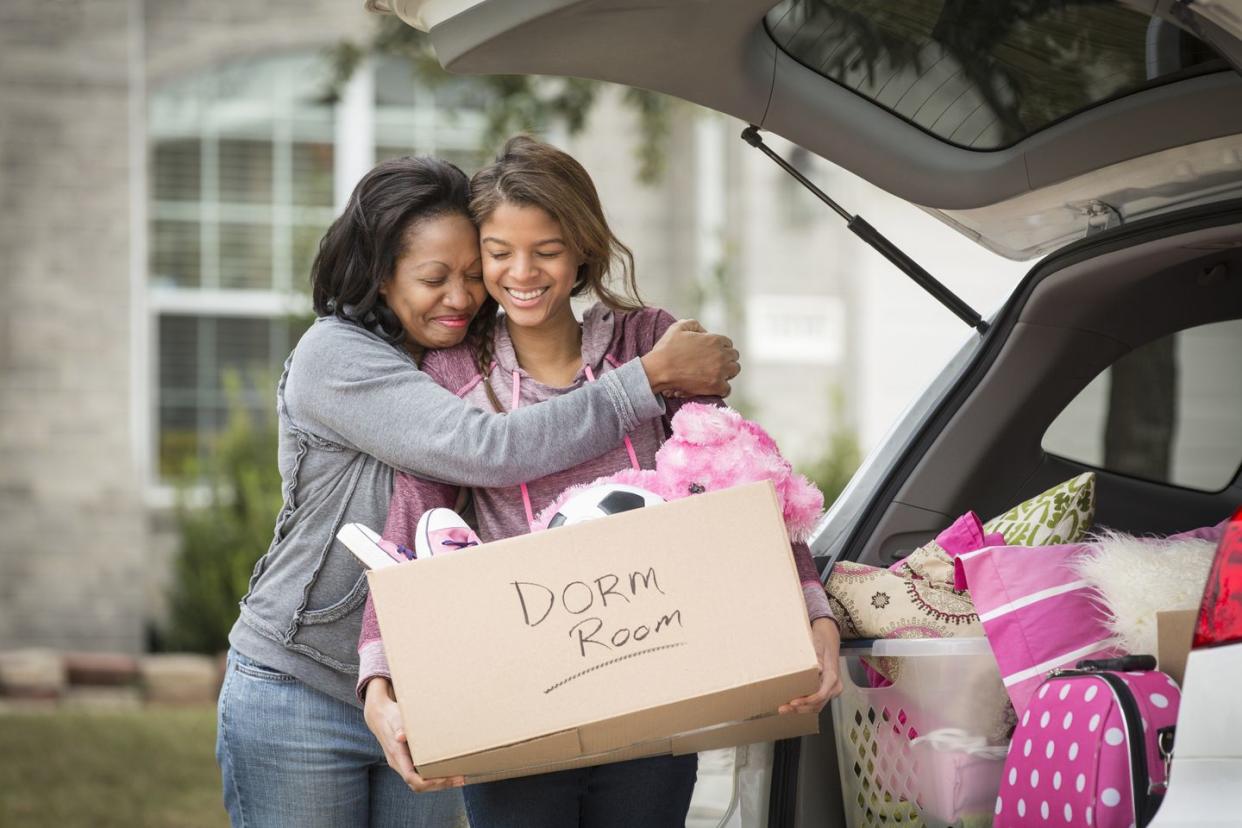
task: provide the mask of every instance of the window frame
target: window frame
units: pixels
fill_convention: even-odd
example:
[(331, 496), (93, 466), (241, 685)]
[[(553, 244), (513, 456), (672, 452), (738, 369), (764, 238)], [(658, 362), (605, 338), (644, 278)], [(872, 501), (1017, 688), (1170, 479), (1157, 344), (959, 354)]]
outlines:
[[(340, 214), (356, 182), (374, 166), (381, 140), (394, 134), (410, 153), (473, 152), (482, 160), (483, 114), (469, 109), (448, 119), (436, 105), (435, 90), (411, 77), (416, 86), (411, 107), (381, 104), (377, 96), (377, 62), (364, 59), (341, 90), (338, 101), (327, 108), (327, 120), (301, 118), (294, 81), (275, 70), (272, 107), (264, 99), (216, 100), (211, 92), (161, 98), (144, 90), (134, 99), (140, 177), (135, 179), (135, 255), (132, 264), (135, 370), (134, 450), (148, 505), (158, 508), (173, 505), (177, 485), (162, 475), (160, 453), (162, 400), (160, 323), (163, 317), (282, 319), (313, 314), (308, 290), (299, 292), (295, 244), (297, 227), (326, 226)], [(219, 142), (233, 138), (224, 127), (228, 124), (259, 123), (255, 135), (271, 150), (271, 195), (263, 202), (220, 202)], [(220, 227), (233, 219), (244, 227), (259, 217), (271, 224), (270, 280), (253, 286), (224, 284), (219, 251)], [(177, 284), (175, 279), (161, 280), (154, 266), (155, 224), (166, 220), (198, 223), (198, 284)], [(154, 161), (160, 140), (194, 139), (200, 152), (195, 199), (159, 198)], [(331, 203), (318, 206), (294, 204), (296, 147), (312, 138), (332, 146)], [(254, 61), (241, 59), (209, 67), (175, 86), (181, 90), (225, 82), (235, 67), (244, 67)], [(271, 56), (275, 59), (323, 60), (318, 52), (300, 49)], [(167, 124), (151, 124), (153, 109), (164, 105)], [(294, 121), (311, 129), (305, 134), (292, 128)]]

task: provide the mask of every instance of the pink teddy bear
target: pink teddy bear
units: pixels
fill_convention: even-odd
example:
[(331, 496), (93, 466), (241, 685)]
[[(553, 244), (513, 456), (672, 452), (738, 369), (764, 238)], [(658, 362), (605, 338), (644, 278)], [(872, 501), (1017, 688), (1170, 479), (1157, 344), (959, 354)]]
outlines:
[(667, 500), (767, 480), (774, 484), (788, 532), (793, 542), (806, 541), (823, 509), (823, 495), (807, 478), (794, 472), (792, 467), (781, 455), (775, 442), (766, 431), (730, 408), (698, 403), (687, 403), (671, 418), (672, 435), (655, 454), (655, 470), (627, 469), (566, 490), (536, 517), (532, 525), (533, 532), (545, 529), (564, 503), (582, 490), (608, 483), (620, 483), (648, 490)]

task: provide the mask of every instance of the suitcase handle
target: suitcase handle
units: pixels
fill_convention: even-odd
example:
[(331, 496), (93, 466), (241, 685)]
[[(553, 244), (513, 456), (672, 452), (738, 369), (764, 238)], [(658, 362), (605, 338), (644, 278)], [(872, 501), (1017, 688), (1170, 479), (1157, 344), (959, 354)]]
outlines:
[(1157, 662), (1155, 657), (1150, 655), (1129, 655), (1121, 657), (1108, 659), (1082, 660), (1077, 663), (1076, 669), (1092, 672), (1108, 671), (1112, 672), (1151, 671), (1157, 669)]

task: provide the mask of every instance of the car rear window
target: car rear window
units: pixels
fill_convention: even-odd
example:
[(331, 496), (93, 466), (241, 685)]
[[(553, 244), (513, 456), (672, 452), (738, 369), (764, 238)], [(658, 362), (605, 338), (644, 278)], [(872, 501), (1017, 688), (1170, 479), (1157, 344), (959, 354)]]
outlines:
[(1221, 491), (1235, 479), (1242, 465), (1242, 373), (1238, 362), (1242, 349), (1242, 319), (1188, 329), (1132, 351), (1094, 379), (1060, 414), (1045, 434), (1042, 444), (1046, 452), (1102, 469), (1136, 477), (1204, 491)]
[(832, 81), (846, 87), (943, 140), (964, 147), (982, 150), (1004, 148), (1059, 120), (1109, 99), (1195, 74), (1229, 69), (1209, 46), (1174, 26), (1116, 2), (1049, 3), (1026, 0), (990, 0), (984, 3), (947, 0), (785, 0), (765, 15), (766, 28), (779, 47), (800, 63)]

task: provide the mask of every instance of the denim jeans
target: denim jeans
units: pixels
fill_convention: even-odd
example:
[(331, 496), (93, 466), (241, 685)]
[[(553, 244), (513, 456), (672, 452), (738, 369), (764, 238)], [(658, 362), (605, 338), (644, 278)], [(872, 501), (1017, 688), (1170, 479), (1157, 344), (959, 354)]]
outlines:
[(665, 756), (641, 759), (468, 786), (464, 788), (464, 799), (472, 828), (680, 828), (684, 825), (697, 775), (697, 755)]
[(225, 804), (233, 827), (260, 828), (348, 828), (352, 826), (414, 826), (418, 828), (452, 828), (465, 823), (460, 790), (415, 794), (386, 763), (380, 746), (367, 727), (361, 710), (309, 687), (298, 680), (231, 651), (218, 705), (217, 760), (221, 769)]

